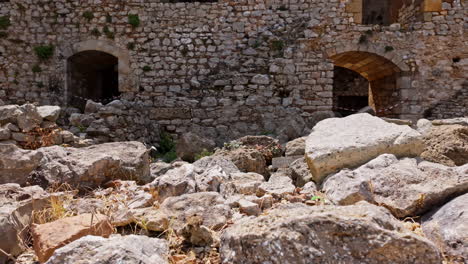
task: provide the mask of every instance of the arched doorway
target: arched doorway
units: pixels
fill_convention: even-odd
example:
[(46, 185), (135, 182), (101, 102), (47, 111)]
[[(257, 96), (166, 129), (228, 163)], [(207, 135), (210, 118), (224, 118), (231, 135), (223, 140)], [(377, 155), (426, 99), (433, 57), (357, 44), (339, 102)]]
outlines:
[[(107, 81), (103, 83), (109, 83), (112, 85), (105, 85), (104, 91), (93, 94), (93, 91), (86, 94), (94, 96), (95, 99), (109, 96), (109, 94), (116, 95), (117, 93), (134, 92), (138, 91), (138, 79), (134, 74), (130, 66), (131, 64), (129, 51), (116, 45), (113, 41), (105, 40), (85, 40), (85, 41), (74, 43), (71, 45), (64, 45), (60, 47), (60, 52), (66, 59), (65, 63), (67, 76), (65, 84), (65, 98), (69, 104), (77, 104), (82, 109), (84, 102), (78, 103), (72, 99), (80, 96), (85, 97), (83, 92), (89, 89), (80, 88), (80, 83), (85, 83), (80, 77), (87, 67), (96, 71), (104, 70), (107, 74), (101, 74), (101, 77), (107, 80), (111, 79), (113, 81)], [(89, 86), (100, 87), (95, 82), (88, 80), (87, 83), (95, 83)], [(86, 65), (86, 67), (81, 67), (78, 65)], [(97, 66), (102, 64), (102, 68)], [(113, 69), (111, 74), (111, 64)], [(117, 77), (117, 85), (116, 82), (116, 75)], [(83, 71), (79, 70), (85, 68)]]
[(400, 103), (401, 97), (399, 83), (402, 71), (398, 66), (388, 59), (382, 56), (373, 53), (361, 51), (349, 51), (336, 54), (330, 57), (335, 65), (333, 95), (334, 110), (344, 115), (351, 114), (366, 106), (370, 106), (375, 111), (378, 116), (397, 117), (401, 114), (400, 109), (396, 106)]
[(99, 102), (104, 101), (111, 101), (112, 98), (119, 95), (119, 85), (118, 58), (110, 54), (99, 51), (91, 50), (77, 53), (68, 58), (67, 65), (68, 63), (69, 88), (70, 96), (69, 101), (71, 105), (83, 109), (87, 98)]

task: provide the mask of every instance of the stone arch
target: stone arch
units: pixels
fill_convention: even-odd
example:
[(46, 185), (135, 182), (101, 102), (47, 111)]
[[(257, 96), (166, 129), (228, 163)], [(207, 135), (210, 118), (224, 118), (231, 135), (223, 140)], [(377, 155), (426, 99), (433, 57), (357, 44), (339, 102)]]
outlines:
[[(378, 116), (400, 117), (404, 114), (402, 106), (404, 96), (411, 88), (410, 68), (406, 64), (397, 51), (389, 51), (385, 52), (385, 48), (368, 45), (356, 45), (351, 44), (344, 46), (340, 46), (326, 51), (327, 58), (335, 65), (334, 88), (334, 109), (345, 108), (349, 101), (361, 99), (356, 97), (351, 97), (352, 93), (344, 94), (342, 90), (337, 88), (340, 80), (336, 70), (337, 67), (343, 68), (359, 74), (368, 81), (368, 91), (366, 96), (368, 97), (368, 104), (376, 111)], [(339, 96), (343, 98), (336, 98)], [(352, 87), (347, 89), (353, 89)]]
[[(118, 88), (119, 92), (133, 92), (138, 90), (138, 86), (136, 84), (136, 79), (130, 66), (130, 56), (129, 52), (125, 49), (116, 46), (114, 42), (106, 40), (96, 40), (88, 40), (72, 44), (72, 45), (65, 47), (62, 53), (66, 60), (66, 66), (67, 64), (69, 59), (74, 55), (83, 52), (89, 51), (93, 51), (102, 52), (113, 56), (118, 59)], [(66, 89), (66, 97), (68, 98), (70, 95), (69, 79), (68, 77), (65, 85)], [(66, 70), (68, 76), (68, 65), (66, 68)]]

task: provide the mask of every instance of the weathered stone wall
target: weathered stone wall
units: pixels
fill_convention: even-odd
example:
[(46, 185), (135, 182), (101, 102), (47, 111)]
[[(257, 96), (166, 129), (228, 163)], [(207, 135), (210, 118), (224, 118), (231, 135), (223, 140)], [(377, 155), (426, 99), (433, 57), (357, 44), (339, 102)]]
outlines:
[[(11, 0), (10, 3), (0, 3), (0, 10), (10, 16), (11, 24), (7, 29), (8, 37), (0, 39), (0, 99), (10, 103), (38, 102), (42, 104), (65, 103), (72, 97), (67, 82), (67, 59), (79, 51), (98, 50), (116, 56), (119, 60), (119, 88), (124, 104), (141, 106), (138, 113), (148, 119), (142, 123), (154, 122), (164, 130), (179, 134), (191, 129), (222, 141), (248, 134), (266, 132), (286, 133), (293, 138), (322, 118), (330, 116), (333, 105), (333, 57), (341, 53), (358, 51), (378, 57), (372, 66), (385, 65), (388, 73), (380, 76), (366, 68), (366, 56), (360, 61), (350, 63), (359, 66), (362, 74), (369, 73), (378, 80), (394, 74), (395, 78), (391, 102), (404, 101), (399, 107), (393, 108), (389, 115), (410, 118), (420, 117), (425, 110), (462, 90), (467, 72), (452, 66), (452, 58), (466, 56), (466, 26), (467, 8), (458, 0), (440, 5), (440, 10), (423, 14), (425, 21), (414, 20), (410, 26), (393, 25), (386, 27), (356, 24), (354, 13), (347, 8), (351, 1), (326, 0), (314, 1), (261, 0), (251, 1), (233, 1), (221, 0), (215, 3), (165, 3), (155, 0), (147, 1), (137, 0), (112, 2), (102, 1), (29, 1)], [(53, 58), (41, 62), (35, 55), (34, 47), (46, 44), (55, 45)], [(138, 14), (141, 24), (133, 28), (128, 21), (128, 14)], [(454, 114), (447, 110), (447, 117)]]

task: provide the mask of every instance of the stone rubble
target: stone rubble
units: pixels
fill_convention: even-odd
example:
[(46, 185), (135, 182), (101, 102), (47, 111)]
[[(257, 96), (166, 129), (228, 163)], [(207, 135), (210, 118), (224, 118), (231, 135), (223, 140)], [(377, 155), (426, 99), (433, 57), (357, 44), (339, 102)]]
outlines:
[[(382, 146), (380, 155), (364, 155), (363, 164), (351, 166), (346, 162), (318, 178), (306, 161), (311, 152), (302, 152), (310, 141), (301, 139), (285, 144), (285, 152), (279, 140), (264, 136), (251, 136), (228, 142), (214, 154), (190, 163), (179, 159), (169, 163), (150, 159), (148, 147), (138, 142), (119, 142), (99, 144), (80, 148), (59, 146), (41, 147), (36, 150), (24, 150), (12, 144), (0, 144), (0, 172), (5, 183), (0, 185), (0, 230), (11, 239), (0, 241), (0, 248), (9, 255), (0, 253), (0, 261), (18, 257), (22, 262), (16, 264), (33, 264), (36, 258), (42, 263), (113, 263), (120, 261), (139, 261), (143, 263), (190, 263), (196, 261), (215, 263), (301, 263), (324, 262), (409, 263), (439, 263), (450, 260), (457, 264), (466, 261), (465, 221), (462, 212), (468, 187), (468, 165), (450, 166), (425, 160), (420, 154), (424, 146), (423, 136), (406, 125), (391, 124), (366, 114), (358, 114), (359, 121), (348, 122), (352, 117), (331, 120), (336, 131), (345, 126), (350, 133), (335, 133), (332, 138), (337, 142), (347, 142), (351, 145)], [(454, 149), (462, 140), (432, 140), (429, 145), (437, 149)], [(453, 137), (453, 125), (432, 125), (430, 129), (436, 129), (439, 138)], [(320, 123), (308, 135), (317, 141), (324, 136), (316, 131), (323, 129)], [(34, 252), (27, 251), (24, 242), (30, 236), (34, 237)], [(254, 150), (258, 156), (243, 155), (244, 164), (231, 157)], [(361, 126), (373, 127), (373, 137), (357, 130)], [(327, 151), (331, 156), (340, 154), (339, 144)], [(388, 140), (378, 135), (396, 134), (399, 140)], [(257, 157), (261, 157), (261, 167), (245, 166), (256, 162)], [(401, 141), (418, 148), (410, 151)], [(88, 104), (89, 112), (101, 106)], [(34, 184), (48, 186), (47, 191)]]

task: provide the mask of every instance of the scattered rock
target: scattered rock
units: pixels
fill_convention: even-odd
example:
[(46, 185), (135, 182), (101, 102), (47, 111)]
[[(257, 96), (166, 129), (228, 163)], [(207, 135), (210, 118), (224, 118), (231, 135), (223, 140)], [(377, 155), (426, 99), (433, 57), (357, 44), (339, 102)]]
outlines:
[(16, 105), (3, 105), (5, 106), (0, 106), (0, 125), (4, 125), (8, 123), (16, 123), (17, 121), (17, 117), (21, 115), (22, 113), (20, 106)]
[(17, 183), (21, 185), (26, 184), (28, 175), (39, 166), (39, 164), (43, 156), (43, 154), (39, 152), (31, 150), (23, 150), (12, 144), (0, 144), (0, 184), (9, 183)]
[(222, 157), (218, 156), (208, 156), (210, 157), (205, 157), (193, 163), (193, 164), (196, 168), (197, 173), (201, 174), (202, 173), (207, 170), (209, 170), (213, 167), (218, 166), (222, 168), (225, 172), (229, 174), (234, 173), (240, 172), (236, 165), (231, 161)]
[(159, 199), (162, 203), (166, 198), (174, 196), (178, 196), (183, 194), (192, 193), (196, 191), (195, 175), (194, 166), (190, 164), (185, 164), (177, 168), (172, 169), (168, 171), (163, 175), (157, 178), (151, 183), (149, 185), (154, 188), (158, 191)]
[[(14, 257), (26, 250), (29, 226), (32, 221), (32, 211), (40, 211), (49, 205), (49, 199), (50, 195), (46, 193), (43, 189), (37, 186), (33, 186), (21, 188), (18, 184), (11, 183), (0, 185), (0, 232), (1, 236), (0, 243), (0, 249)], [(7, 259), (7, 256), (0, 252), (0, 263), (6, 263)]]
[(308, 182), (312, 181), (312, 175), (306, 162), (306, 158), (300, 158), (295, 161), (290, 165), (291, 173), (291, 177), (293, 181), (295, 186), (299, 187), (303, 187)]
[(423, 264), (436, 263), (442, 263), (441, 254), (432, 242), (406, 230), (401, 222), (396, 219), (384, 208), (363, 202), (352, 206), (308, 206), (296, 203), (282, 206), (256, 218), (243, 218), (224, 231), (221, 237), (221, 246), (220, 251), (222, 263), (293, 263), (297, 264), (308, 263), (419, 263)]
[(468, 126), (468, 117), (461, 117), (457, 118), (447, 119), (434, 120), (433, 119), (432, 124), (436, 126), (447, 125), (457, 125)]
[(42, 119), (45, 119), (52, 122), (56, 122), (60, 114), (61, 108), (58, 106), (41, 106), (37, 107), (37, 110)]
[(266, 194), (270, 194), (274, 197), (279, 198), (286, 196), (287, 194), (291, 194), (294, 193), (295, 187), (292, 182), (292, 179), (289, 177), (283, 176), (276, 173), (272, 175), (268, 181), (263, 183), (259, 185), (257, 192), (257, 196), (262, 196)]
[(151, 207), (147, 208), (142, 208), (131, 210), (131, 213), (133, 217), (133, 221), (140, 225), (143, 228), (147, 230), (161, 232), (168, 230), (170, 218), (161, 210)]
[(31, 104), (26, 104), (19, 107), (20, 111), (21, 109), (21, 114), (17, 116), (17, 123), (20, 129), (24, 132), (28, 132), (37, 127), (39, 127), (42, 121), (42, 118), (38, 112), (36, 106), (35, 106)]
[(226, 200), (218, 193), (214, 192), (202, 192), (200, 193), (186, 194), (176, 197), (169, 197), (161, 204), (160, 208), (171, 220), (171, 227), (179, 231), (184, 225), (188, 218), (196, 215), (203, 219), (203, 225), (211, 229), (217, 229), (222, 227), (231, 217), (231, 211), (229, 206), (225, 204)]
[(176, 150), (177, 156), (183, 160), (191, 162), (195, 161), (196, 155), (204, 151), (212, 151), (216, 147), (216, 143), (210, 139), (204, 138), (193, 133), (189, 132), (181, 135), (177, 142)]
[(198, 192), (203, 192), (214, 191), (219, 192), (221, 183), (225, 182), (230, 178), (229, 174), (225, 171), (224, 171), (222, 167), (216, 165), (216, 166), (212, 167), (208, 170), (205, 171), (201, 174), (196, 174), (195, 176), (196, 188)]
[(98, 103), (91, 100), (88, 100), (86, 103), (85, 109), (84, 113), (86, 114), (90, 114), (99, 112), (99, 110), (104, 106), (100, 103)]
[(261, 174), (267, 174), (266, 163), (264, 157), (260, 151), (254, 149), (239, 148), (229, 151), (222, 151), (215, 154), (220, 156), (232, 161), (242, 172), (253, 172)]
[(452, 260), (456, 260), (460, 263), (466, 263), (468, 260), (468, 194), (465, 194), (456, 198), (444, 205), (440, 208), (435, 210), (423, 217), (422, 222), (422, 226), (424, 234), (437, 245), (441, 247), (445, 254), (449, 256)]
[(208, 246), (212, 245), (215, 241), (216, 233), (211, 230), (207, 227), (203, 225), (203, 218), (199, 216), (192, 216), (187, 219), (187, 224), (182, 228), (181, 233), (185, 240), (191, 244), (197, 246)]
[(69, 243), (87, 235), (94, 235), (107, 237), (113, 233), (113, 228), (106, 216), (99, 214), (85, 214), (61, 219), (49, 223), (38, 225), (32, 225), (32, 233), (34, 244), (34, 249), (41, 263), (46, 262), (53, 254), (55, 250)]
[(385, 206), (397, 217), (416, 216), (430, 209), (435, 206), (443, 203), (455, 195), (468, 191), (468, 165), (454, 168), (412, 158), (405, 158), (398, 160), (394, 155), (385, 154), (356, 169), (352, 170), (345, 169), (327, 178), (323, 185), (323, 190), (330, 200), (341, 205), (348, 205), (364, 200), (377, 204)]
[(139, 183), (151, 182), (148, 151), (142, 143), (138, 142), (118, 142), (97, 145), (81, 148), (67, 148), (56, 146), (42, 148), (37, 151), (44, 156), (35, 172), (31, 174), (31, 182), (45, 182), (47, 185), (53, 183), (62, 183), (66, 182), (72, 186), (82, 190), (90, 188), (96, 188), (109, 181), (117, 179), (130, 180), (135, 180)]
[(163, 175), (169, 171), (170, 170), (175, 168), (180, 167), (183, 165), (188, 164), (187, 162), (180, 161), (176, 161), (172, 163), (160, 162), (151, 163), (150, 166), (150, 170), (151, 176), (153, 180)]
[(54, 255), (50, 258), (46, 264), (97, 264), (135, 263), (144, 264), (164, 264), (168, 263), (168, 259), (169, 249), (168, 244), (164, 239), (152, 238), (145, 236), (130, 235), (126, 236), (114, 235), (109, 238), (105, 238), (97, 236), (85, 236), (55, 251)]
[(293, 156), (304, 155), (305, 153), (305, 142), (307, 137), (301, 137), (289, 142), (286, 144), (286, 148), (285, 155), (288, 156)]
[(250, 216), (258, 216), (261, 212), (261, 210), (258, 204), (244, 199), (240, 199), (237, 203), (241, 213), (243, 213)]
[(424, 138), (424, 140), (426, 147), (424, 151), (421, 155), (422, 158), (429, 161), (435, 162), (449, 166), (460, 166), (468, 163), (468, 126), (456, 125), (450, 125), (448, 126), (434, 126)]
[(342, 118), (333, 118), (324, 120), (318, 123), (313, 129), (306, 141), (306, 159), (315, 182), (320, 183), (329, 174), (346, 167), (355, 167), (363, 164), (381, 154), (387, 153), (394, 154), (398, 156), (417, 156), (422, 152), (424, 147), (421, 134), (407, 126), (404, 126), (388, 123), (381, 119), (367, 114), (357, 114)]
[(220, 185), (220, 192), (225, 196), (229, 196), (234, 194), (255, 195), (257, 192), (258, 188), (265, 180), (263, 176), (259, 174), (255, 173), (234, 173), (230, 175), (230, 180)]

